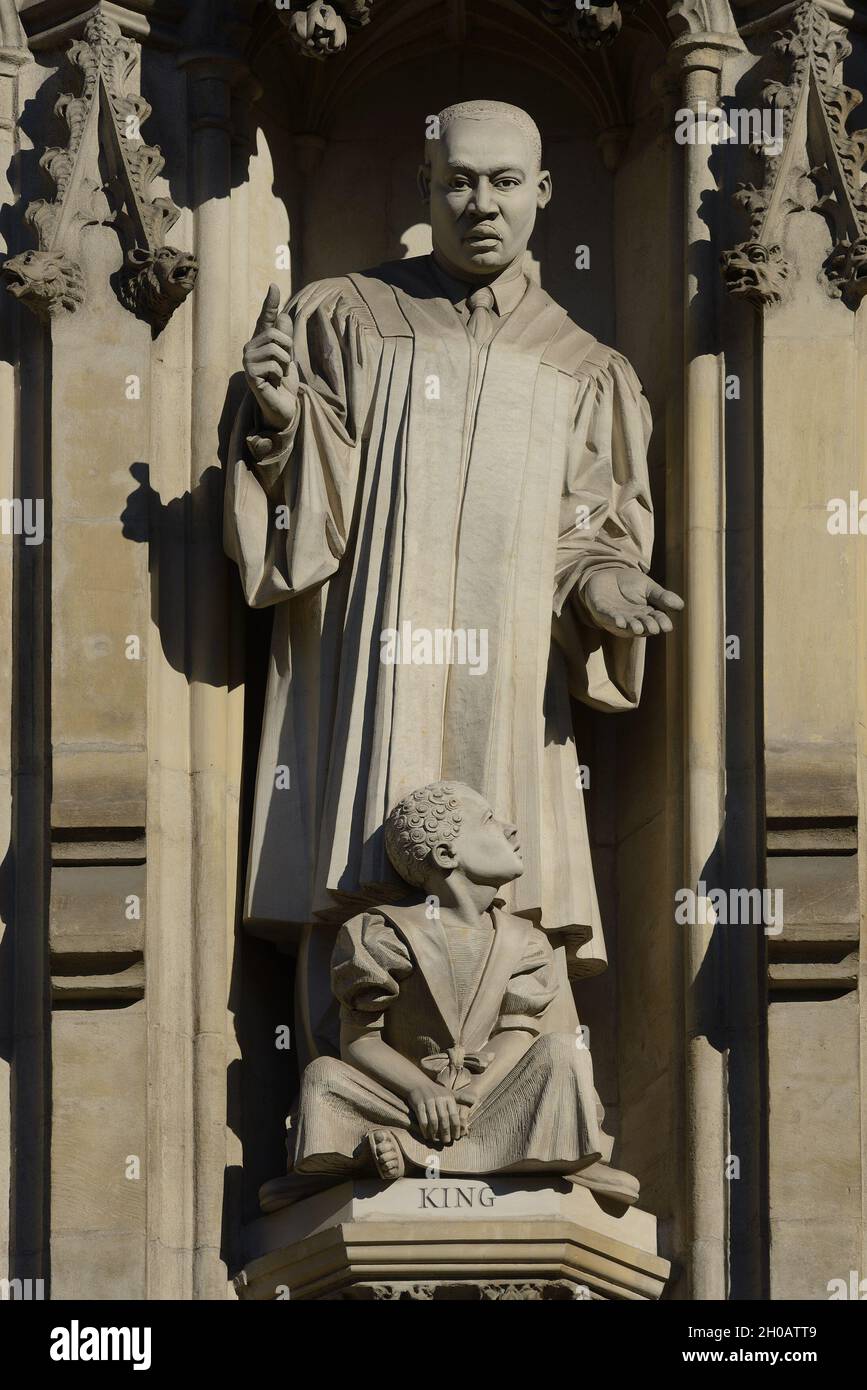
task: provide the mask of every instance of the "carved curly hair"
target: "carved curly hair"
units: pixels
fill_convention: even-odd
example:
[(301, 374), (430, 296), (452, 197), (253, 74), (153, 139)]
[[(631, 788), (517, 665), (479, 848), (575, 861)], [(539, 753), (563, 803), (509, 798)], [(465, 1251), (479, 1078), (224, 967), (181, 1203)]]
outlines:
[(458, 784), (444, 781), (440, 781), (413, 791), (393, 808), (386, 821), (384, 829), (386, 850), (390, 861), (396, 872), (406, 881), (416, 887), (423, 887), (427, 863), (434, 848), (445, 841), (454, 840), (459, 833), (462, 819)]

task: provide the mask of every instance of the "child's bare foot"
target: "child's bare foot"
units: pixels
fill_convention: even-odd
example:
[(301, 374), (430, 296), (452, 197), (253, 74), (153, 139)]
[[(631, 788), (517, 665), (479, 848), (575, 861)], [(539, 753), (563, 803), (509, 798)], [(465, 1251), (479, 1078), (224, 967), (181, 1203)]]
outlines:
[(371, 1131), (367, 1138), (368, 1146), (378, 1174), (383, 1180), (393, 1180), (403, 1177), (405, 1170), (405, 1163), (403, 1154), (393, 1133), (383, 1128)]

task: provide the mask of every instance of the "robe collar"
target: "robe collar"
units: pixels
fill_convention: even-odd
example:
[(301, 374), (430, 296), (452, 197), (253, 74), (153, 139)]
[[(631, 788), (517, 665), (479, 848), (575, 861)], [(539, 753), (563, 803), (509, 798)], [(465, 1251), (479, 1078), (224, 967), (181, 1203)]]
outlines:
[[(513, 265), (508, 267), (497, 277), (484, 285), (493, 292), (495, 310), (499, 317), (504, 317), (512, 312), (523, 299), (529, 283), (525, 274)], [(457, 279), (441, 267), (431, 254), (428, 259), (432, 277), (457, 310), (470, 313), (467, 301), (472, 293), (482, 286)]]
[(506, 913), (495, 906), (490, 910), (495, 933), (492, 945), (475, 986), (461, 1013), (451, 962), (446, 930), (438, 919), (428, 920), (425, 903), (406, 905), (390, 905), (379, 909), (404, 938), (423, 977), (449, 1036), (450, 1045), (478, 1046), (487, 1041), (499, 1013), (508, 982), (524, 950), (531, 923)]
[[(430, 254), (387, 264), (370, 271), (348, 277), (369, 309), (381, 337), (412, 339), (415, 335), (413, 306), (416, 300), (432, 299), (442, 305), (443, 327), (447, 325), (445, 305), (453, 303), (434, 271), (434, 263)], [(522, 352), (538, 352), (539, 360), (544, 362), (558, 335), (568, 320), (568, 314), (538, 285), (524, 277), (524, 293), (516, 308), (504, 318), (489, 346), (489, 354), (520, 340)], [(591, 345), (595, 340), (576, 328), (577, 333)], [(459, 314), (454, 325), (466, 327), (466, 319)], [(453, 282), (465, 294), (468, 288), (463, 282)], [(550, 363), (569, 372), (555, 357)]]

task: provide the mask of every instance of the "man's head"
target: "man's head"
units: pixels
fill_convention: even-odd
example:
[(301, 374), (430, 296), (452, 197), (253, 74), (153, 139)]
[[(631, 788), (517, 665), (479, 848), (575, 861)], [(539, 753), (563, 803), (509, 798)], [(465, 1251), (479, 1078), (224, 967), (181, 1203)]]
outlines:
[(423, 197), (429, 202), (434, 251), (445, 268), (460, 278), (485, 282), (522, 258), (534, 228), (537, 212), (551, 200), (551, 174), (541, 168), (542, 152), (540, 132), (529, 115), (516, 106), (490, 101), (469, 101), (447, 108), (437, 117), (439, 138), (426, 140), (426, 156), (419, 175)]
[(461, 874), (471, 882), (497, 888), (521, 875), (523, 868), (516, 827), (497, 818), (486, 800), (462, 783), (438, 782), (412, 792), (393, 809), (385, 823), (385, 839), (388, 856), (397, 873), (415, 887), (434, 892), (443, 878), (453, 873)]

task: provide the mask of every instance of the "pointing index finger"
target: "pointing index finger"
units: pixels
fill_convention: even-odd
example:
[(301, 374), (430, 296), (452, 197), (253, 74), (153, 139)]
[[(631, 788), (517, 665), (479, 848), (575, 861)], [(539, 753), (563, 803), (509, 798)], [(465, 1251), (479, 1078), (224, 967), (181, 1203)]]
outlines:
[(279, 288), (276, 284), (270, 283), (254, 332), (255, 337), (268, 328), (276, 325), (279, 314), (281, 297)]

